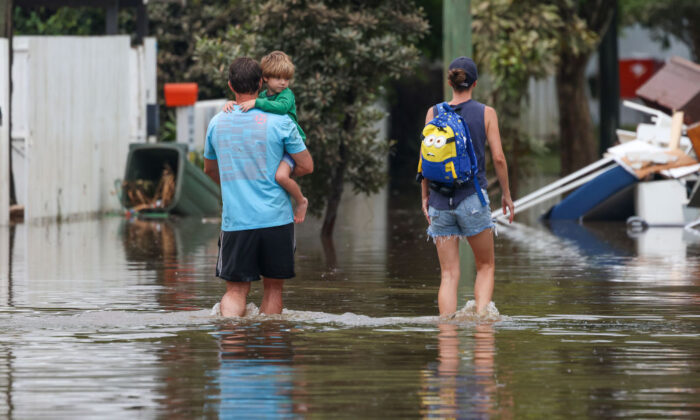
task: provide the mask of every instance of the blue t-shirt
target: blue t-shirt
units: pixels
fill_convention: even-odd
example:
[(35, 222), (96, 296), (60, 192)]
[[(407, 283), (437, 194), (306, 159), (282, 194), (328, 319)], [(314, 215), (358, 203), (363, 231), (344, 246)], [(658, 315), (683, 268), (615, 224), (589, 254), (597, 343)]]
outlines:
[(237, 105), (234, 111), (229, 113), (220, 112), (210, 121), (206, 136), (204, 158), (218, 161), (223, 203), (222, 231), (236, 231), (286, 225), (293, 222), (293, 213), (289, 195), (275, 180), (275, 174), (284, 153), (294, 154), (304, 151), (306, 148), (292, 119), (286, 115), (277, 115), (253, 109), (243, 113)]

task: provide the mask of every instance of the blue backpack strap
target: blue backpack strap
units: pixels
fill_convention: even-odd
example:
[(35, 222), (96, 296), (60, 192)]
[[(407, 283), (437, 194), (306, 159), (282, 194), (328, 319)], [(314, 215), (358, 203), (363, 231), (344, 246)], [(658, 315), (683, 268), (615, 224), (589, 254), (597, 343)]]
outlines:
[(462, 117), (461, 121), (464, 128), (467, 139), (466, 145), (469, 156), (471, 163), (471, 169), (473, 180), (477, 194), (483, 207), (487, 205), (487, 204), (480, 186), (477, 174), (478, 174), (478, 165), (477, 160), (473, 146), (468, 126)]

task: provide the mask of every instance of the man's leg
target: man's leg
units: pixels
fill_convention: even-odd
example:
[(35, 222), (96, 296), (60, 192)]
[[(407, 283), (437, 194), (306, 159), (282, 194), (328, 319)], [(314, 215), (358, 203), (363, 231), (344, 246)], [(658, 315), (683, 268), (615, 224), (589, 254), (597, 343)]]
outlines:
[(283, 292), (284, 279), (275, 279), (263, 277), (263, 285), (264, 289), (262, 302), (260, 308), (260, 313), (265, 314), (281, 314), (283, 307), (282, 290)]
[(494, 288), (495, 264), (494, 247), (493, 234), (491, 229), (487, 229), (476, 235), (467, 238), (474, 254), (477, 272), (475, 281), (474, 292), (477, 310), (477, 313), (481, 313), (491, 301)]
[(441, 282), (438, 295), (438, 303), (440, 316), (447, 315), (455, 312), (457, 307), (457, 292), (460, 274), (459, 245), (459, 239), (456, 235), (449, 237), (440, 237), (436, 238), (436, 244), (441, 270)]
[(221, 300), (220, 308), (222, 316), (227, 317), (240, 317), (245, 315), (246, 305), (246, 299), (250, 289), (250, 282), (236, 282), (226, 281), (226, 292)]

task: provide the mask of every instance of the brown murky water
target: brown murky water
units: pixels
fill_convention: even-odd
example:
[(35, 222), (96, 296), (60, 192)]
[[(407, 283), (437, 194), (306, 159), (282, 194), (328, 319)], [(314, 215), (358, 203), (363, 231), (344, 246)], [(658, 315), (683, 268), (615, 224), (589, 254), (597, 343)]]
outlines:
[[(346, 199), (335, 236), (335, 256), (327, 254), (317, 238), (318, 223), (313, 221), (298, 228), (297, 278), (287, 284), (285, 315), (274, 319), (255, 316), (240, 320), (215, 319), (208, 313), (223, 291), (223, 283), (213, 277), (218, 225), (197, 220), (129, 221), (115, 218), (0, 230), (0, 418), (345, 418), (521, 418), (700, 417), (700, 238), (679, 229), (655, 229), (634, 236), (619, 224), (545, 226), (535, 223), (500, 229), (497, 241), (496, 304), (503, 318), (497, 323), (478, 323), (471, 320), (438, 324), (436, 300), (439, 272), (434, 246), (425, 240), (424, 223), (413, 193), (383, 193), (370, 199)], [(461, 294), (468, 297), (473, 275), (468, 267), (463, 275)], [(255, 285), (250, 301), (259, 303), (260, 285)], [(472, 265), (467, 248), (462, 252), (465, 268)]]

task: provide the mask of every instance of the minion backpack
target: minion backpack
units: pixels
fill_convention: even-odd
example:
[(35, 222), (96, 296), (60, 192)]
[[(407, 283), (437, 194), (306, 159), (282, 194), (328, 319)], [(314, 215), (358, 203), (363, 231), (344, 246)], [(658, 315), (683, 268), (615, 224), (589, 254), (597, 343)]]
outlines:
[(460, 115), (454, 112), (447, 103), (443, 102), (436, 106), (438, 113), (424, 128), (421, 137), (422, 141), (417, 180), (424, 178), (431, 181), (431, 187), (451, 197), (454, 195), (454, 191), (462, 187), (469, 182), (474, 182), (476, 191), (483, 207), (487, 205), (477, 178), (478, 165), (468, 127)]

